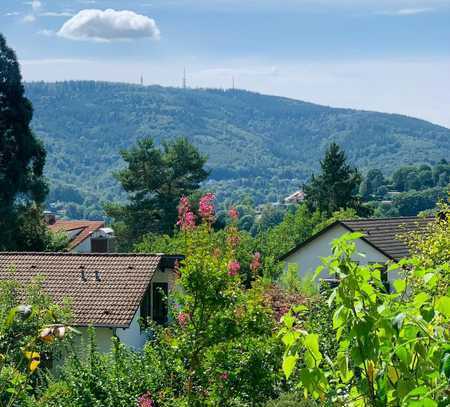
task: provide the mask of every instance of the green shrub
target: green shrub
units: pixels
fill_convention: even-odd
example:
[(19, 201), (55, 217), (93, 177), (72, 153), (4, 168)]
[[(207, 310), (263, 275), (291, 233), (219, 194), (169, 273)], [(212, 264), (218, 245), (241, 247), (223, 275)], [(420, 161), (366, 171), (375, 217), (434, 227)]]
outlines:
[(294, 393), (283, 394), (280, 398), (268, 402), (264, 407), (318, 407), (318, 405), (315, 401), (311, 400), (305, 400), (301, 398), (298, 394)]

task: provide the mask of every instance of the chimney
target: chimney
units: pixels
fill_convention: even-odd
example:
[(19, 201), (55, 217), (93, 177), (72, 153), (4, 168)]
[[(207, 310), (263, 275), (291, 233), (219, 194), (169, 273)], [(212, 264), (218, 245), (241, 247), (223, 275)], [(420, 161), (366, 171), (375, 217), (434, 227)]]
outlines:
[(86, 281), (87, 280), (86, 275), (85, 269), (83, 265), (82, 265), (78, 268), (80, 268), (81, 274), (81, 279), (82, 281)]
[(55, 224), (56, 220), (56, 216), (53, 212), (49, 211), (44, 211), (43, 216), (44, 214), (44, 220), (47, 225), (51, 225)]

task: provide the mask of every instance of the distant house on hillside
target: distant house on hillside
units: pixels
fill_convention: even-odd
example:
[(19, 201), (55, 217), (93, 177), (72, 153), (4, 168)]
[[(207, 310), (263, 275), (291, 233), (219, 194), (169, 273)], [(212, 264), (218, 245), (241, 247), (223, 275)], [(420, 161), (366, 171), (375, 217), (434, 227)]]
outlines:
[(283, 202), (286, 204), (297, 204), (304, 201), (305, 197), (303, 190), (299, 190), (297, 191), (285, 198), (284, 198)]
[(173, 287), (175, 262), (182, 256), (138, 254), (86, 254), (64, 253), (12, 253), (2, 252), (0, 256), (0, 280), (14, 280), (26, 285), (36, 276), (43, 276), (43, 289), (59, 304), (66, 298), (71, 301), (71, 309), (74, 316), (73, 325), (79, 328), (85, 337), (88, 326), (96, 327), (96, 338), (99, 351), (109, 351), (111, 344), (111, 340), (113, 336), (132, 348), (141, 349), (147, 339), (139, 324), (139, 320), (149, 318), (159, 323), (165, 323), (168, 319), (166, 297)]
[(66, 220), (56, 219), (55, 215), (49, 212), (45, 212), (45, 218), (50, 230), (56, 233), (61, 232), (66, 234), (69, 240), (67, 249), (71, 252), (78, 253), (102, 253), (113, 252), (115, 248), (115, 242), (114, 231), (110, 228), (105, 227), (105, 221), (75, 220)]
[[(297, 246), (280, 258), (285, 262), (287, 268), (288, 264), (297, 264), (301, 275), (312, 273), (322, 264), (321, 258), (331, 256), (331, 247), (332, 241), (349, 232), (360, 232), (365, 235), (356, 241), (357, 252), (365, 254), (366, 257), (354, 257), (362, 264), (385, 264), (389, 261), (396, 261), (409, 256), (409, 250), (405, 242), (399, 239), (399, 234), (414, 231), (424, 231), (429, 223), (435, 219), (431, 217), (424, 218), (416, 217), (402, 217), (398, 218), (362, 219), (337, 221)], [(328, 279), (333, 277), (324, 269), (319, 277)], [(389, 279), (396, 279), (393, 274)]]

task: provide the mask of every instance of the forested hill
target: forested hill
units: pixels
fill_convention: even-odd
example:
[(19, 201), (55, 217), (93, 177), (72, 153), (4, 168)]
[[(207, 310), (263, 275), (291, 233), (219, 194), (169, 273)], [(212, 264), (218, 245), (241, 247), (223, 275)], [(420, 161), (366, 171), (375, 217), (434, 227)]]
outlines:
[(350, 160), (362, 169), (379, 168), (388, 173), (403, 164), (426, 162), (432, 163), (450, 155), (450, 130), (424, 121), (399, 115), (327, 107), (290, 99), (237, 90), (186, 89), (84, 81), (55, 83), (26, 83), (26, 91), (34, 106), (33, 128), (44, 141), (48, 152), (46, 171), (52, 185), (51, 199), (72, 202), (86, 208), (100, 208), (99, 201), (118, 199), (119, 189), (111, 174), (121, 165), (119, 150), (130, 147), (139, 138), (150, 135), (158, 141), (185, 135), (209, 157), (208, 165), (212, 169), (211, 182), (221, 198), (225, 196), (235, 198), (244, 192), (250, 192), (255, 202), (273, 201), (294, 190), (316, 170), (325, 148), (333, 139), (345, 149)]

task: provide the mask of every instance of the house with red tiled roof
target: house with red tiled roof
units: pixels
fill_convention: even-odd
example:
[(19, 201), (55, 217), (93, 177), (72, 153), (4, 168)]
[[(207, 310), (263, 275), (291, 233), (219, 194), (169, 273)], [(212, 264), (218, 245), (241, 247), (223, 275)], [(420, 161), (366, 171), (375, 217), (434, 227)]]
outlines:
[(42, 288), (57, 303), (61, 304), (68, 299), (73, 316), (73, 324), (86, 336), (88, 326), (96, 327), (96, 338), (99, 351), (110, 351), (112, 337), (116, 337), (125, 344), (135, 349), (141, 349), (147, 338), (142, 322), (151, 319), (158, 323), (165, 323), (168, 317), (167, 310), (167, 299), (173, 287), (175, 279), (175, 265), (177, 260), (181, 260), (183, 256), (156, 254), (78, 253), (16, 253), (0, 252), (0, 281), (13, 280), (25, 286), (38, 276), (42, 278)]
[(55, 233), (64, 233), (67, 237), (69, 242), (67, 247), (68, 251), (76, 253), (102, 253), (114, 251), (114, 234), (112, 229), (105, 227), (105, 221), (77, 220), (68, 220), (58, 219), (52, 214), (48, 212), (45, 215), (48, 226), (51, 231)]

